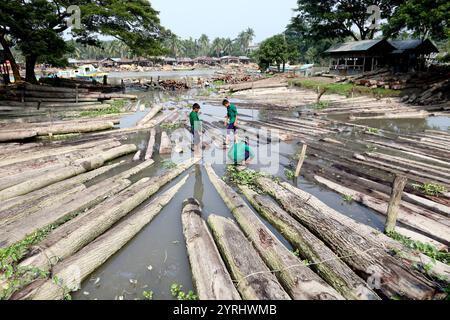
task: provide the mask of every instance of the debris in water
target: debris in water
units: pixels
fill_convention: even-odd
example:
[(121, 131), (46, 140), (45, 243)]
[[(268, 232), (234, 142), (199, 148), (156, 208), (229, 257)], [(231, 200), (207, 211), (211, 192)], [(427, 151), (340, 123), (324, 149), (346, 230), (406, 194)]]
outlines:
[(150, 265), (146, 267), (148, 268), (147, 269), (150, 271), (154, 268), (152, 267), (154, 266)]

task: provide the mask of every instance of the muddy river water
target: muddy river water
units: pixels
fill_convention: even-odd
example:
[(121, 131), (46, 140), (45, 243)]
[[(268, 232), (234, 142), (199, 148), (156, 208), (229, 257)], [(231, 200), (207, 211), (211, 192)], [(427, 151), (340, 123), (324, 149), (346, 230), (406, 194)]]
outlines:
[[(189, 177), (187, 182), (158, 216), (133, 239), (82, 283), (82, 288), (72, 295), (74, 299), (143, 299), (143, 291), (154, 291), (153, 299), (172, 299), (170, 288), (173, 283), (182, 284), (185, 291), (193, 289), (191, 274), (181, 225), (181, 206), (184, 199), (195, 196), (203, 205), (203, 215), (205, 219), (212, 213), (232, 218), (232, 215), (209, 180), (201, 162), (164, 187), (160, 192), (168, 189), (187, 174)], [(339, 195), (301, 178), (290, 182), (315, 196), (334, 209), (356, 220), (381, 230), (384, 224), (384, 218), (367, 208), (355, 203), (346, 203)], [(292, 165), (290, 156), (299, 152), (300, 146), (298, 140), (287, 143), (281, 142), (271, 149), (270, 159), (267, 159), (266, 145), (252, 141), (250, 145), (262, 160), (250, 165), (249, 168), (268, 172), (286, 180), (284, 169)], [(379, 120), (360, 122), (373, 127), (401, 132), (409, 132), (426, 129), (448, 130), (450, 122), (445, 116), (426, 119), (400, 120)], [(139, 92), (140, 102), (149, 105), (155, 102), (164, 104), (170, 108), (170, 102), (185, 106), (194, 102), (191, 94), (171, 95), (151, 92), (145, 93)], [(202, 107), (201, 118), (209, 122), (217, 122), (225, 116), (225, 108), (198, 100)], [(148, 176), (153, 176), (163, 171), (163, 160), (178, 162), (191, 155), (187, 152), (177, 159), (163, 158), (155, 152), (155, 163), (152, 167), (132, 178), (136, 180)], [(224, 175), (226, 168), (224, 161), (216, 161), (220, 158), (226, 159), (225, 151), (219, 150), (215, 155), (207, 154), (204, 159), (205, 162), (213, 162), (213, 167), (220, 176)], [(238, 107), (243, 120), (254, 120), (265, 119), (271, 115), (257, 110), (243, 109)], [(130, 141), (136, 144), (140, 149), (145, 150), (148, 138), (148, 131), (131, 136)], [(120, 127), (130, 127), (146, 114), (147, 110), (123, 118)], [(279, 233), (267, 224), (276, 235), (291, 249), (290, 245), (285, 241)], [(284, 116), (293, 116), (292, 112), (282, 112)], [(160, 136), (158, 132), (156, 143), (158, 149)]]

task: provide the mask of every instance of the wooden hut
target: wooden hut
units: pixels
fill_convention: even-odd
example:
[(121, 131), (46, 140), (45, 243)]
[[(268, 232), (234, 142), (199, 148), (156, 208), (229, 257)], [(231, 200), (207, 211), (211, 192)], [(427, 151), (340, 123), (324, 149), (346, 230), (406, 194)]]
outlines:
[(391, 65), (394, 72), (403, 72), (424, 70), (431, 55), (439, 52), (438, 48), (428, 39), (424, 40), (413, 39), (409, 40), (392, 40), (388, 42), (396, 48), (389, 55), (389, 64)]
[(240, 62), (239, 57), (233, 56), (224, 56), (220, 58), (220, 62), (223, 64), (229, 64), (233, 63), (238, 64)]
[(331, 57), (330, 62), (330, 72), (333, 73), (343, 75), (349, 75), (372, 71), (387, 64), (387, 58), (390, 53), (396, 49), (396, 48), (384, 39), (379, 40), (367, 40), (347, 42), (335, 45), (324, 52)]

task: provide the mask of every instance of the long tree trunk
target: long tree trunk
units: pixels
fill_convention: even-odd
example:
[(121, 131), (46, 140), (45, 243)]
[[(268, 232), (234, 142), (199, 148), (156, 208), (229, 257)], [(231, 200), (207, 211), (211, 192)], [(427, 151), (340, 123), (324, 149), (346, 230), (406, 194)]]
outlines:
[(267, 265), (273, 270), (278, 270), (275, 274), (285, 289), (293, 299), (300, 300), (339, 300), (344, 298), (310, 269), (302, 264), (300, 260), (291, 253), (274, 235), (245, 203), (239, 195), (221, 179), (216, 174), (210, 165), (206, 165), (206, 170), (211, 181), (239, 224), (246, 235)]
[(184, 200), (182, 214), (183, 234), (184, 234), (195, 287), (200, 300), (239, 300), (241, 299), (224, 264), (205, 221), (201, 216), (201, 210), (199, 202), (195, 199), (192, 198)]
[(29, 55), (27, 56), (26, 57), (26, 75), (25, 80), (28, 82), (33, 83), (37, 83), (37, 81), (35, 73), (35, 68), (37, 60), (37, 57), (33, 55)]
[(10, 62), (10, 65), (13, 72), (14, 78), (16, 83), (22, 81), (22, 79), (20, 75), (20, 71), (16, 61), (10, 49), (9, 42), (5, 39), (4, 35), (0, 35), (0, 43), (3, 47), (6, 59)]
[(304, 192), (304, 198), (292, 193), (277, 183), (267, 178), (257, 178), (257, 183), (263, 190), (273, 196), (282, 206), (288, 212), (296, 219), (330, 247), (336, 254), (340, 255), (345, 262), (364, 279), (374, 282), (378, 290), (388, 297), (400, 296), (409, 299), (432, 299), (440, 296), (433, 284), (422, 275), (410, 269), (399, 260), (386, 253), (382, 246), (351, 227), (340, 221), (339, 214), (308, 193)]

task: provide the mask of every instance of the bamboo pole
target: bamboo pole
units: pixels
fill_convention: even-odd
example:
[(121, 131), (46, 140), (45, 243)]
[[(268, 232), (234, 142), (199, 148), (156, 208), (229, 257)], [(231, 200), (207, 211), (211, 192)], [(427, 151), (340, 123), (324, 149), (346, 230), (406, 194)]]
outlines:
[(53, 268), (52, 273), (60, 281), (57, 283), (51, 279), (34, 284), (17, 294), (13, 299), (22, 299), (45, 300), (63, 299), (68, 292), (65, 291), (66, 287), (69, 291), (74, 291), (79, 289), (82, 281), (123, 247), (127, 243), (135, 237), (145, 226), (151, 222), (172, 199), (185, 183), (189, 177), (187, 176), (182, 179), (174, 186), (154, 199), (147, 205), (122, 221), (83, 248), (78, 252), (61, 263), (56, 264)]
[(298, 177), (300, 174), (301, 169), (306, 155), (307, 145), (305, 144), (303, 144), (302, 149), (300, 154), (298, 163), (296, 169), (295, 173), (295, 177)]
[(183, 233), (185, 237), (188, 254), (195, 288), (200, 300), (239, 300), (241, 299), (224, 264), (205, 221), (201, 218), (201, 207), (197, 200), (191, 198), (184, 200), (183, 204), (182, 215)]
[(278, 270), (275, 274), (285, 289), (293, 299), (302, 300), (336, 300), (343, 299), (341, 295), (307, 267), (302, 264), (275, 236), (262, 222), (235, 191), (216, 175), (210, 164), (205, 165), (210, 180), (230, 210), (247, 237), (251, 240), (254, 246), (268, 267), (274, 270)]
[(387, 215), (385, 227), (385, 233), (389, 233), (395, 230), (396, 223), (399, 211), (399, 206), (401, 201), (403, 190), (407, 182), (407, 177), (397, 175), (393, 183), (392, 192), (387, 211)]
[(307, 259), (315, 271), (347, 299), (352, 300), (379, 300), (378, 295), (371, 290), (363, 280), (359, 277), (337, 256), (319, 239), (316, 237), (307, 229), (300, 224), (286, 212), (272, 201), (258, 194), (246, 186), (241, 185), (240, 188), (253, 207), (265, 217), (294, 247), (298, 249), (300, 255), (303, 259)]
[(284, 291), (282, 287), (247, 239), (234, 222), (226, 218), (214, 215), (210, 215), (208, 219), (208, 223), (212, 231), (213, 236), (233, 278), (237, 283), (237, 289), (244, 300), (290, 300), (289, 295)]

